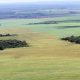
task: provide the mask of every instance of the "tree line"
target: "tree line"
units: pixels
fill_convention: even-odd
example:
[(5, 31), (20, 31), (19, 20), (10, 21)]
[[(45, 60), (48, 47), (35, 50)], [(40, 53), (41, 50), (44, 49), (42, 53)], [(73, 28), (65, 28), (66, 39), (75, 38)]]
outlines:
[(0, 34), (0, 37), (6, 37), (13, 36), (17, 36), (17, 34)]
[(80, 44), (80, 36), (75, 36), (71, 35), (73, 36), (62, 38), (60, 39), (71, 42), (78, 44)]
[(29, 47), (28, 43), (26, 43), (26, 41), (14, 40), (0, 40), (0, 50), (3, 50), (7, 48), (12, 48), (25, 47)]

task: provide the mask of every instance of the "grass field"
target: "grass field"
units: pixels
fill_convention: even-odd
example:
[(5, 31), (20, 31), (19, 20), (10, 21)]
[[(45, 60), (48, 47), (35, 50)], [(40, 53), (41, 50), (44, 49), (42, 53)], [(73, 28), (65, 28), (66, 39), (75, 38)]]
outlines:
[[(63, 27), (67, 25), (68, 26), (78, 26), (80, 25), (79, 21), (78, 23), (76, 22), (73, 23), (73, 22), (55, 24), (51, 24), (45, 25), (47, 24), (41, 25), (43, 24), (35, 25), (24, 25), (26, 24), (34, 22), (50, 21), (53, 20), (60, 21), (64, 20), (77, 19), (79, 20), (79, 17), (65, 17), (61, 18), (55, 18), (37, 19), (24, 19), (18, 20), (20, 19), (14, 20), (0, 20), (0, 24), (2, 24), (1, 26), (0, 33), (13, 33), (18, 34), (18, 36), (14, 38), (19, 39), (25, 40), (29, 43), (30, 47), (26, 48), (22, 48), (8, 49), (1, 51), (0, 52), (0, 80), (80, 80), (80, 46), (79, 44), (75, 44), (63, 41), (60, 40), (60, 37), (72, 35), (72, 34), (76, 35), (80, 35), (80, 28), (72, 28), (58, 29), (54, 27)], [(9, 37), (8, 38), (9, 40)]]
[[(16, 19), (6, 20), (2, 19), (4, 20), (0, 20), (1, 27), (0, 25), (0, 27), (3, 28), (19, 28), (17, 27), (21, 28), (25, 28), (27, 31), (27, 29), (35, 32), (40, 32), (44, 33), (53, 34), (54, 36), (61, 37), (73, 35), (79, 35), (80, 33), (80, 26), (79, 28), (80, 24), (80, 21), (75, 22), (77, 21), (76, 20), (80, 20), (79, 18), (80, 16), (74, 16), (70, 17), (62, 17), (58, 18), (60, 17), (54, 18), (48, 18), (34, 19), (20, 19), (14, 20)], [(60, 23), (56, 24), (45, 24), (31, 25), (27, 25), (30, 23), (40, 22), (44, 22), (45, 21), (57, 21)], [(77, 26), (73, 28), (74, 27), (70, 28), (65, 28), (65, 29), (63, 28), (67, 26), (70, 26), (68, 27), (73, 26)], [(71, 22), (65, 22), (65, 20), (69, 21), (68, 20)], [(75, 20), (74, 22), (69, 20)], [(64, 22), (59, 22), (59, 21), (63, 21)]]

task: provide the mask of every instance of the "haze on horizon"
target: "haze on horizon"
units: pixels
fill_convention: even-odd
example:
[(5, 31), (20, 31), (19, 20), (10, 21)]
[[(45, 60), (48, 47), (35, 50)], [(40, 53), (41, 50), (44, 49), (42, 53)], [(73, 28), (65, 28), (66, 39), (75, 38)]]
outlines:
[(79, 3), (80, 1), (78, 0), (0, 0), (0, 3), (5, 3), (3, 4), (8, 3), (19, 3), (23, 2), (24, 4), (24, 2), (28, 3), (39, 2), (53, 2), (58, 3), (56, 2), (60, 3), (64, 3), (62, 2), (67, 3), (65, 2), (74, 3)]

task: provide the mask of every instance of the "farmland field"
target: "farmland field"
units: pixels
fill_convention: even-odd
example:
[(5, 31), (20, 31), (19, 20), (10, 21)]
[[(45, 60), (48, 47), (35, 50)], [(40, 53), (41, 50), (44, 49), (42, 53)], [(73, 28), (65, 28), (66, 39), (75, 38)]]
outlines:
[[(14, 33), (19, 35), (13, 38), (13, 37), (0, 38), (1, 39), (9, 39), (11, 38), (16, 39), (25, 40), (29, 43), (30, 47), (24, 48), (7, 49), (2, 51), (0, 51), (0, 80), (80, 80), (80, 45), (60, 40), (61, 37), (75, 35), (80, 35), (80, 16), (74, 16), (70, 17), (65, 17), (49, 18), (31, 19), (12, 19), (0, 20), (0, 33)], [(46, 21), (55, 21), (58, 23), (56, 24), (39, 24)], [(33, 23), (31, 26), (30, 23)], [(38, 23), (38, 24), (34, 24), (34, 23)]]

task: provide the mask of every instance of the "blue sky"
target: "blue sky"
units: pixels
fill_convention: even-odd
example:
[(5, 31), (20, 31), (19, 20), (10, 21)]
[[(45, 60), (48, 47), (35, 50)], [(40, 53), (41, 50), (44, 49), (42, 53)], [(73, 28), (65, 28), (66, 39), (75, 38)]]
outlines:
[(49, 1), (58, 2), (73, 2), (71, 3), (75, 2), (73, 3), (78, 2), (80, 2), (80, 0), (0, 0), (0, 3), (10, 3), (23, 2), (40, 2), (45, 1), (45, 2)]
[[(0, 3), (10, 3), (23, 2), (35, 2), (46, 1), (50, 1), (48, 0), (0, 0)], [(52, 1), (54, 0), (50, 0)]]

